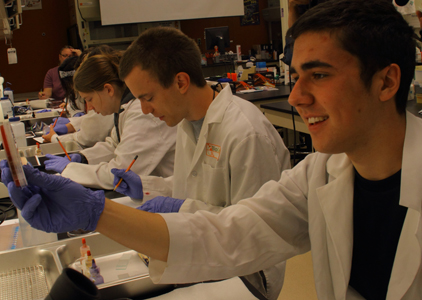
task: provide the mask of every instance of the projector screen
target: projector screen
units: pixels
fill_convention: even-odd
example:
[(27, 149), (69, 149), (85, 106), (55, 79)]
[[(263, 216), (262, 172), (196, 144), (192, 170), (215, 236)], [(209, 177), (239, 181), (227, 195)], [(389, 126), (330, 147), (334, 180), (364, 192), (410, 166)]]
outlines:
[(244, 4), (243, 0), (156, 0), (100, 0), (101, 17), (102, 25), (107, 25), (131, 23), (137, 23), (163, 21), (168, 21), (205, 18), (236, 16), (244, 16)]

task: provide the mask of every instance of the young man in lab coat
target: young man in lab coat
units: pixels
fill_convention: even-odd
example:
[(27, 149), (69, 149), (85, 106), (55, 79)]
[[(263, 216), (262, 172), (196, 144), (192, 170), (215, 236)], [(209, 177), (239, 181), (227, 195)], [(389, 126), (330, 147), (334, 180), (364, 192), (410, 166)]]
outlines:
[[(173, 176), (166, 178), (154, 176), (141, 176), (142, 184), (136, 176), (137, 186), (134, 193), (126, 189), (125, 183), (116, 190), (137, 199), (142, 198), (142, 188), (146, 191), (157, 191), (162, 195), (146, 202), (140, 209), (152, 212), (194, 212), (198, 210), (206, 210), (216, 213), (242, 199), (253, 196), (264, 183), (270, 180), (278, 180), (283, 170), (290, 168), (290, 155), (279, 134), (259, 109), (251, 103), (233, 95), (229, 85), (219, 92), (213, 90), (204, 79), (200, 62), (201, 53), (195, 42), (180, 31), (172, 28), (154, 28), (143, 33), (125, 52), (120, 64), (120, 75), (131, 91), (141, 102), (143, 112), (158, 117), (172, 127), (177, 125), (176, 152)], [(284, 263), (277, 266), (245, 278), (269, 299), (277, 299), (283, 283)], [(111, 170), (116, 174), (121, 174), (121, 170)]]
[[(161, 283), (216, 279), (251, 273), (312, 249), (316, 289), (320, 300), (343, 299), (399, 299), (410, 300), (422, 298), (422, 227), (421, 142), (422, 120), (405, 111), (408, 91), (413, 76), (415, 64), (413, 30), (396, 10), (390, 1), (344, 0), (333, 0), (317, 6), (303, 15), (291, 29), (295, 40), (291, 73), (296, 82), (289, 100), (299, 112), (310, 130), (314, 147), (320, 152), (311, 155), (291, 170), (284, 171), (279, 181), (269, 181), (252, 197), (224, 209), (216, 215), (202, 210), (192, 214), (151, 214), (119, 205), (72, 182), (46, 174), (39, 174), (37, 170), (23, 166), (31, 187), (20, 190), (11, 181), (10, 171), (2, 164), (2, 179), (7, 183), (12, 198), (32, 226), (43, 230), (62, 231), (81, 227), (96, 230), (131, 248), (151, 256), (150, 274), (154, 282)], [(47, 184), (54, 180), (61, 180), (62, 191), (56, 191)], [(82, 214), (78, 220), (61, 221), (64, 213), (71, 215)], [(78, 207), (70, 206), (66, 199), (71, 196), (78, 199)], [(49, 213), (45, 211), (45, 201), (55, 208)], [(88, 207), (96, 208), (93, 213), (86, 213)]]

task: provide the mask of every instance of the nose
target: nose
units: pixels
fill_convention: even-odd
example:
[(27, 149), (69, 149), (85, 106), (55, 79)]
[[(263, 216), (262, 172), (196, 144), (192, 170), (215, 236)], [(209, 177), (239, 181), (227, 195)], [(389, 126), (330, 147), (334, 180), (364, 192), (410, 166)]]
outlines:
[(152, 112), (154, 111), (151, 105), (147, 101), (141, 100), (141, 107), (144, 114), (154, 113)]
[(91, 110), (95, 108), (94, 107), (90, 102), (86, 102), (87, 108), (87, 110)]
[(294, 85), (294, 86), (289, 96), (288, 100), (289, 104), (295, 107), (313, 104), (314, 98), (309, 89), (304, 82), (299, 79), (298, 79)]

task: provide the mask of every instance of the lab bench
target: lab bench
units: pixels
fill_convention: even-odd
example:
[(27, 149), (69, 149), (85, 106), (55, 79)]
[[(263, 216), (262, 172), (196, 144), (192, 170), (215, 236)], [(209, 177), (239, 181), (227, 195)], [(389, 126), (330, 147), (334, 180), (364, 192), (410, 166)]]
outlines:
[[(99, 233), (94, 232), (68, 238), (66, 233), (57, 235), (52, 242), (52, 234), (45, 233), (28, 227), (28, 224), (19, 218), (5, 221), (0, 227), (1, 242), (0, 247), (0, 300), (7, 299), (44, 299), (63, 269), (67, 267), (80, 271), (80, 255), (81, 237), (85, 238), (87, 243), (90, 247), (93, 257), (100, 268), (105, 283), (97, 286), (100, 292), (101, 299), (115, 299), (123, 297), (129, 297), (133, 299), (140, 297), (154, 296), (173, 289), (174, 285), (167, 285), (153, 284), (150, 278), (147, 267), (137, 252), (123, 246)], [(142, 204), (143, 200), (133, 200), (116, 192), (106, 191), (106, 197), (120, 204), (136, 208)], [(149, 192), (144, 202), (158, 195), (153, 192)], [(32, 246), (25, 246), (25, 239), (31, 239)], [(39, 240), (34, 241), (34, 235)], [(21, 229), (30, 231), (25, 233)]]
[(287, 100), (290, 93), (290, 87), (285, 85), (277, 85), (275, 90), (265, 90), (247, 93), (237, 92), (236, 95), (237, 96), (254, 104), (262, 110), (262, 105), (272, 103), (283, 101)]

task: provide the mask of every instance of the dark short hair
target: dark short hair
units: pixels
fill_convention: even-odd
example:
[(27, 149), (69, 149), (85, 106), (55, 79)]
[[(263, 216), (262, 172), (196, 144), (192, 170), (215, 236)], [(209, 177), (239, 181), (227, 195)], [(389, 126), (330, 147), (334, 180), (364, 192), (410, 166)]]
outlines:
[(375, 73), (393, 63), (397, 64), (401, 71), (401, 79), (400, 86), (396, 95), (396, 108), (399, 113), (404, 113), (410, 85), (414, 75), (415, 61), (415, 34), (411, 26), (407, 23), (389, 0), (331, 0), (320, 4), (309, 10), (297, 20), (290, 30), (294, 39), (307, 32), (330, 32), (338, 41), (342, 48), (358, 58), (361, 65), (361, 78), (368, 90), (372, 83), (372, 78)]
[(139, 66), (142, 70), (148, 71), (164, 88), (168, 88), (173, 82), (176, 75), (180, 72), (186, 72), (190, 77), (190, 82), (199, 87), (207, 85), (202, 72), (201, 59), (201, 53), (197, 45), (194, 41), (179, 30), (169, 27), (158, 27), (145, 30), (128, 48), (123, 55), (120, 65), (120, 77), (123, 81), (135, 66)]

